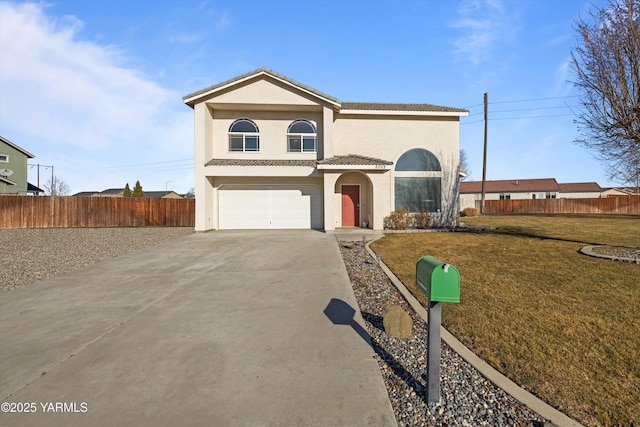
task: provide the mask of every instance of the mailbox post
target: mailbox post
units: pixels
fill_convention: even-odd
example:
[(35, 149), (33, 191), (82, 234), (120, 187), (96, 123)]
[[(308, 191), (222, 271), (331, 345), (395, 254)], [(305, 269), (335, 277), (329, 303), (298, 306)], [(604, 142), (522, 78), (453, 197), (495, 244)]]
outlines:
[(440, 402), (440, 379), (441, 345), (440, 329), (441, 325), (441, 302), (460, 303), (460, 275), (457, 269), (451, 265), (438, 260), (431, 256), (424, 256), (416, 263), (416, 281), (418, 289), (424, 293), (428, 298), (427, 374), (427, 401), (431, 403)]

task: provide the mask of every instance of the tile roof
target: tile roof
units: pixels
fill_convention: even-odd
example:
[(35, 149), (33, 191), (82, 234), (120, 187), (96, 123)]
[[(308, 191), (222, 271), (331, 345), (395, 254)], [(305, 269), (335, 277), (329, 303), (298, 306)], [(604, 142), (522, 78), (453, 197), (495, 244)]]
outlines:
[(182, 98), (189, 106), (193, 107), (195, 103), (194, 98), (215, 91), (219, 89), (250, 78), (261, 75), (269, 75), (275, 78), (286, 82), (303, 90), (337, 104), (341, 109), (348, 110), (377, 111), (395, 111), (418, 112), (459, 113), (468, 113), (469, 110), (429, 104), (376, 103), (354, 102), (343, 102), (336, 98), (265, 67), (262, 67), (244, 74), (237, 76), (219, 83), (186, 95)]
[(443, 112), (468, 113), (469, 110), (429, 104), (414, 104), (392, 103), (372, 103), (350, 102), (343, 102), (340, 107), (346, 110), (395, 111), (420, 112)]
[[(560, 191), (560, 187), (554, 177), (543, 179), (502, 180), (486, 181), (486, 185), (485, 192), (492, 193), (508, 192), (512, 193), (517, 192), (529, 192)], [(482, 193), (482, 181), (464, 181), (460, 183), (460, 193)]]
[(248, 159), (212, 159), (205, 164), (205, 166), (282, 166), (289, 167), (287, 166), (314, 167), (317, 165), (315, 160), (280, 160), (276, 159), (272, 160)]
[(394, 163), (389, 161), (359, 155), (349, 154), (344, 156), (336, 156), (318, 161), (317, 164), (328, 165), (391, 165)]
[(289, 83), (323, 98), (333, 101), (335, 103), (341, 103), (338, 99), (326, 94), (311, 87), (303, 84), (284, 75), (265, 67), (257, 69), (225, 81), (189, 94), (183, 97), (184, 100), (213, 91), (219, 88), (224, 87), (251, 77), (255, 75), (266, 74)]
[(561, 191), (566, 192), (601, 192), (602, 188), (595, 182), (580, 182), (578, 183), (559, 183)]

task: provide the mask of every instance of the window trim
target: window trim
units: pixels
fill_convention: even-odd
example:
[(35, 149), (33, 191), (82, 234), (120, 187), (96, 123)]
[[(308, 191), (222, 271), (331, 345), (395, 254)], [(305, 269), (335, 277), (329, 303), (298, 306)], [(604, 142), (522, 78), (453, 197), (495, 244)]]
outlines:
[[(393, 203), (394, 209), (399, 209), (398, 203), (397, 184), (397, 178), (432, 179), (438, 179), (439, 181), (438, 195), (434, 196), (439, 198), (432, 201), (435, 210), (431, 211), (433, 213), (439, 213), (442, 211), (444, 202), (443, 193), (443, 185), (444, 175), (440, 160), (433, 152), (423, 147), (416, 147), (405, 150), (397, 159), (393, 171)], [(431, 156), (434, 161), (432, 166), (437, 167), (437, 170), (432, 169), (428, 170), (397, 170), (399, 160), (404, 156), (416, 150), (421, 150), (427, 152), (430, 160)], [(425, 165), (429, 166), (430, 162), (426, 162)]]
[[(238, 118), (229, 126), (228, 137), (228, 152), (236, 152), (259, 153), (260, 151), (260, 140), (259, 129), (253, 120), (246, 118)], [(233, 132), (232, 128), (240, 122), (247, 122), (251, 124), (256, 130), (255, 132)], [(237, 138), (242, 136), (242, 150), (236, 149), (232, 149), (232, 143), (231, 141), (233, 137)], [(257, 146), (255, 150), (251, 149), (247, 150), (247, 138), (256, 138), (256, 144)]]
[[(10, 161), (10, 156), (7, 154), (0, 154), (0, 162), (7, 163), (11, 162)], [(4, 156), (4, 160), (3, 158)]]
[[(286, 135), (287, 143), (287, 153), (317, 153), (318, 148), (317, 133), (317, 129), (315, 125), (309, 120), (305, 119), (296, 119), (288, 126)], [(290, 132), (291, 128), (296, 124), (301, 122), (306, 123), (312, 128), (314, 132), (304, 133), (294, 133)], [(295, 138), (299, 138), (300, 142), (300, 149), (292, 149), (290, 141), (292, 137)], [(311, 150), (305, 149), (305, 138), (313, 138), (313, 149)]]

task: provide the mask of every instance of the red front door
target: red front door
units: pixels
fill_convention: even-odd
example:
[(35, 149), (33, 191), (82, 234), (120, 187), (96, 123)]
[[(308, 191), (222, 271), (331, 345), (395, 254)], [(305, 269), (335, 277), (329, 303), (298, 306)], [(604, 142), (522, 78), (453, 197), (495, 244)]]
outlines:
[(357, 226), (359, 223), (360, 212), (359, 185), (342, 185), (342, 227)]

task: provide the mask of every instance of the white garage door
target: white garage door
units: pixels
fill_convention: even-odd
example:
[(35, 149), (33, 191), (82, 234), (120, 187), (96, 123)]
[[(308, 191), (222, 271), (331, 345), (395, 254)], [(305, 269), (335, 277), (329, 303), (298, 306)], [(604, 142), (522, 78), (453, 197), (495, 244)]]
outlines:
[(231, 185), (222, 187), (219, 191), (219, 229), (308, 229), (312, 228), (319, 229), (323, 228), (322, 219), (321, 189), (317, 186), (311, 185), (294, 186), (290, 185)]

